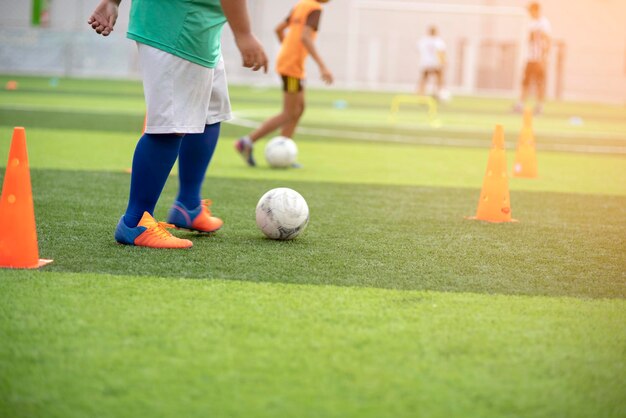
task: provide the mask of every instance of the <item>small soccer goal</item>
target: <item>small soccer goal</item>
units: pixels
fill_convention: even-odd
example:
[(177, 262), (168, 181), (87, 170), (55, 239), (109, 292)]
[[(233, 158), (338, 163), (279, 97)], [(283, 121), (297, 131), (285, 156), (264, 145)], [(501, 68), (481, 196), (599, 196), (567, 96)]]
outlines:
[(389, 122), (395, 124), (397, 121), (401, 106), (406, 107), (407, 105), (411, 107), (423, 109), (425, 108), (428, 120), (431, 126), (435, 127), (439, 125), (438, 112), (438, 105), (436, 100), (432, 96), (416, 95), (400, 94), (395, 96), (392, 98), (388, 120)]
[(379, 90), (414, 91), (419, 79), (420, 58), (417, 49), (417, 42), (433, 26), (437, 28), (439, 34), (446, 44), (446, 65), (444, 75), (446, 88), (457, 94), (473, 94), (486, 91), (509, 93), (516, 89), (521, 76), (526, 45), (527, 13), (523, 6), (508, 6), (453, 4), (434, 2), (423, 3), (389, 0), (361, 0), (350, 2), (347, 63), (346, 68), (347, 84), (354, 87)]

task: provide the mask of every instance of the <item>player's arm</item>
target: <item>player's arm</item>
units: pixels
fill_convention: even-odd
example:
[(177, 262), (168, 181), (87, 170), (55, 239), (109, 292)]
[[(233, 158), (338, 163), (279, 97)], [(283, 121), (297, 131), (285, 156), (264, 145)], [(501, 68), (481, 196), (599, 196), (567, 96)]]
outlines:
[(284, 34), (285, 30), (288, 28), (289, 24), (289, 20), (291, 16), (291, 13), (287, 18), (278, 24), (275, 29), (275, 32), (278, 38), (280, 43), (282, 44), (285, 35)]
[(317, 64), (320, 70), (322, 80), (327, 84), (331, 84), (333, 81), (333, 76), (318, 53), (314, 43), (314, 34), (318, 27), (320, 12), (318, 11), (313, 11), (309, 17), (306, 24), (303, 29), (301, 41), (309, 54)]
[(256, 71), (262, 68), (267, 72), (268, 60), (262, 46), (252, 32), (248, 13), (246, 0), (221, 0), (222, 8), (232, 30), (234, 35), (236, 44), (241, 54), (244, 67), (251, 68)]
[(442, 67), (444, 67), (446, 65), (447, 59), (445, 50), (441, 50), (437, 52), (438, 59), (441, 66)]
[(87, 23), (99, 34), (107, 36), (112, 32), (118, 16), (118, 8), (121, 0), (101, 0), (101, 1), (89, 18)]

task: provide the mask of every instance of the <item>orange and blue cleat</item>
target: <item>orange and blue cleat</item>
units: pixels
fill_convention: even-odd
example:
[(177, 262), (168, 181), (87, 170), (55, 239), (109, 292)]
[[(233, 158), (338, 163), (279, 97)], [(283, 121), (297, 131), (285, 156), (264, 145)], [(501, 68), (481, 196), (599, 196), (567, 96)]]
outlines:
[(198, 207), (192, 210), (187, 209), (180, 201), (175, 201), (169, 212), (167, 220), (170, 224), (173, 224), (176, 228), (183, 229), (205, 233), (215, 232), (222, 227), (223, 221), (219, 218), (212, 216), (211, 212), (209, 208), (212, 203), (210, 199), (204, 199)]
[(180, 248), (189, 248), (193, 246), (192, 241), (175, 237), (167, 229), (175, 226), (162, 222), (157, 222), (148, 212), (144, 212), (139, 224), (133, 228), (126, 226), (122, 217), (118, 223), (115, 233), (115, 237), (116, 241), (122, 244), (155, 248), (171, 249)]

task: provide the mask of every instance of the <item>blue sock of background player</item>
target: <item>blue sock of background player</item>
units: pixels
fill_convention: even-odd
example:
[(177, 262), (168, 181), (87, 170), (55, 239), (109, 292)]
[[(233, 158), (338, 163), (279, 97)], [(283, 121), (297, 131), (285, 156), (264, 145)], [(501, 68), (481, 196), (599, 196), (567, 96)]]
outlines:
[(214, 123), (216, 124), (206, 125), (203, 133), (199, 134), (186, 134), (182, 141), (179, 152), (179, 192), (176, 200), (184, 205), (187, 209), (192, 210), (198, 207), (201, 202), (201, 188), (207, 169), (215, 150), (219, 136), (220, 130), (220, 123)]

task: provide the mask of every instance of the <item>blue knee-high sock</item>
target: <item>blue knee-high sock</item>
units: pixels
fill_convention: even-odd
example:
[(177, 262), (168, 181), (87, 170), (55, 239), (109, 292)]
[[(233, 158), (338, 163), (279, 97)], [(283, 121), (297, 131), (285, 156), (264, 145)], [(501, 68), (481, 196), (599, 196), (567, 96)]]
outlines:
[(201, 187), (209, 164), (211, 160), (216, 147), (220, 131), (220, 123), (214, 123), (216, 124), (206, 125), (203, 133), (199, 134), (186, 134), (182, 141), (179, 153), (179, 184), (180, 188), (177, 200), (183, 204), (186, 208), (192, 210), (200, 205), (201, 197)]
[(144, 212), (154, 213), (154, 209), (168, 177), (178, 155), (182, 137), (175, 134), (149, 134), (145, 133), (137, 143), (133, 159), (129, 201), (124, 218), (125, 224), (129, 227), (136, 227)]

